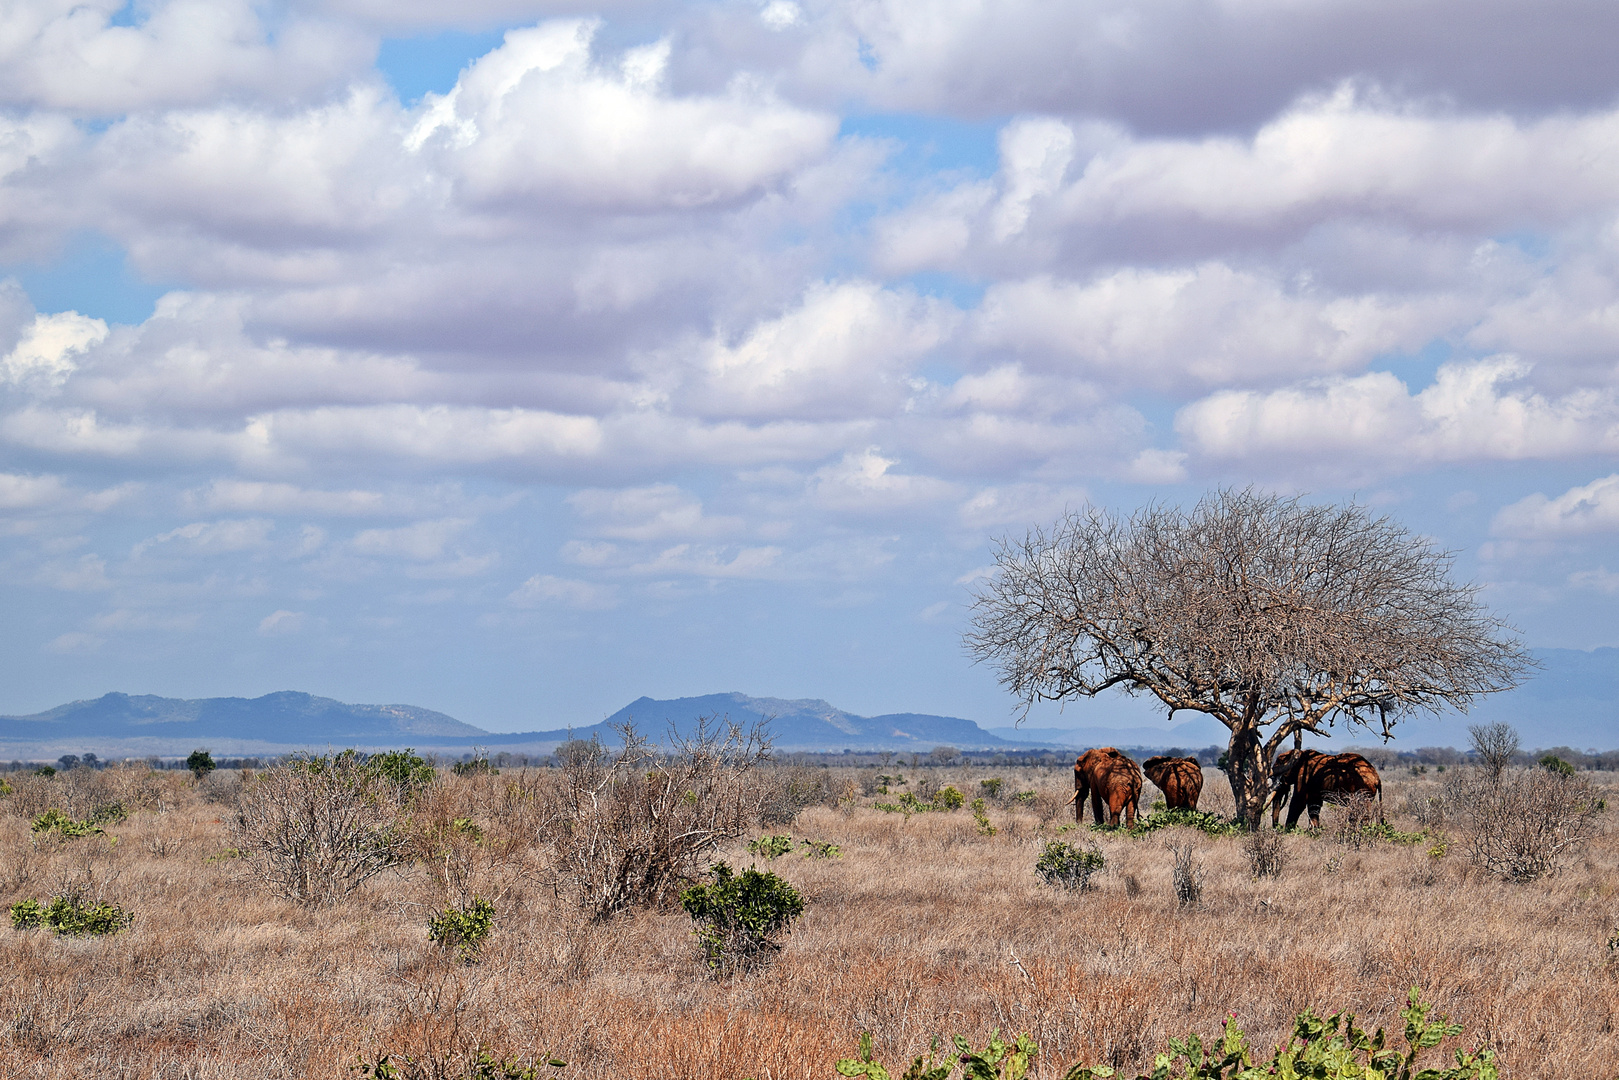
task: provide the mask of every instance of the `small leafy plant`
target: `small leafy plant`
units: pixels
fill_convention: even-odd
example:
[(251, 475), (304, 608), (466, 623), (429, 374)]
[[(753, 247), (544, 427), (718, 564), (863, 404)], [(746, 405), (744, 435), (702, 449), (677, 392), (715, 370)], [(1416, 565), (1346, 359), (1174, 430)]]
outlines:
[(97, 834), (102, 834), (106, 831), (93, 821), (79, 821), (52, 807), (33, 819), (31, 827), (33, 834), (46, 835), (53, 832), (67, 838), (77, 838)]
[[(1243, 826), (1231, 820), (1211, 813), (1181, 808), (1159, 810), (1139, 820), (1134, 827), (1123, 831), (1131, 837), (1142, 837), (1165, 828), (1176, 827), (1191, 827), (1212, 836), (1238, 835), (1247, 831)], [(1091, 826), (1094, 829), (1106, 827)]]
[(209, 751), (202, 749), (196, 749), (186, 759), (186, 767), (192, 772), (195, 779), (200, 782), (210, 773), (215, 770), (216, 765)]
[(712, 883), (695, 885), (682, 891), (679, 902), (695, 924), (694, 929), (705, 965), (716, 977), (748, 972), (767, 965), (783, 947), (778, 938), (790, 931), (790, 925), (804, 910), (802, 895), (778, 875), (750, 868), (737, 875), (724, 861), (711, 865)]
[(493, 904), (475, 895), (468, 905), (448, 905), (439, 913), (431, 918), (428, 925), (430, 941), (454, 950), (460, 959), (468, 963), (475, 963), (482, 946), (493, 929), (494, 909)]
[[(1297, 1015), (1292, 1035), (1266, 1059), (1258, 1058), (1232, 1014), (1219, 1035), (1205, 1044), (1198, 1035), (1169, 1039), (1168, 1052), (1155, 1055), (1153, 1073), (1137, 1075), (1136, 1080), (1271, 1080), (1276, 1077), (1309, 1080), (1500, 1080), (1493, 1050), (1454, 1050), (1454, 1067), (1418, 1067), (1418, 1058), (1463, 1031), (1442, 1015), (1430, 1018), (1433, 1006), (1422, 1001), (1421, 991), (1413, 986), (1402, 1014), (1405, 1051), (1389, 1047), (1383, 1028), (1370, 1035), (1356, 1024), (1354, 1015), (1335, 1014), (1323, 1020), (1310, 1009)], [(927, 1057), (918, 1056), (902, 1075), (903, 1080), (949, 1080), (958, 1066), (962, 1080), (1022, 1080), (1039, 1049), (1027, 1033), (1008, 1044), (995, 1032), (984, 1051), (973, 1051), (964, 1037), (954, 1037), (957, 1055), (937, 1060), (938, 1040)], [(839, 1060), (835, 1070), (839, 1076), (892, 1080), (893, 1074), (875, 1058), (869, 1031), (860, 1036), (858, 1057)], [(1079, 1063), (1062, 1072), (1062, 1080), (1100, 1080), (1117, 1076), (1113, 1068)]]
[(747, 846), (747, 852), (768, 859), (772, 859), (787, 855), (794, 847), (791, 835), (781, 834), (760, 837), (749, 842)]
[(947, 811), (959, 810), (965, 803), (965, 795), (952, 785), (947, 785), (934, 796), (933, 804), (936, 809)]
[(1035, 865), (1035, 872), (1048, 884), (1078, 891), (1089, 891), (1092, 876), (1105, 867), (1105, 859), (1099, 848), (1093, 844), (1087, 849), (1064, 841), (1047, 840)]
[[(1010, 1043), (1003, 1040), (996, 1029), (983, 1050), (975, 1051), (967, 1039), (957, 1034), (952, 1040), (957, 1054), (938, 1059), (939, 1041), (936, 1037), (927, 1057), (917, 1056), (902, 1076), (902, 1080), (947, 1080), (959, 1066), (963, 1080), (1023, 1080), (1039, 1049), (1027, 1034), (1020, 1035)], [(891, 1080), (892, 1075), (887, 1068), (875, 1060), (870, 1032), (863, 1032), (860, 1038), (858, 1058), (839, 1060), (834, 1069), (843, 1077), (865, 1076), (870, 1080)]]
[(831, 842), (800, 839), (799, 843), (802, 848), (802, 854), (804, 858), (821, 860), (842, 858), (842, 849), (836, 844)]
[[(1221, 1034), (1206, 1047), (1197, 1035), (1169, 1040), (1169, 1052), (1156, 1055), (1153, 1074), (1140, 1074), (1135, 1080), (1167, 1080), (1176, 1061), (1186, 1062), (1181, 1076), (1198, 1080), (1263, 1080), (1274, 1076), (1329, 1080), (1499, 1080), (1494, 1053), (1488, 1049), (1454, 1051), (1455, 1067), (1415, 1068), (1420, 1055), (1463, 1031), (1444, 1016), (1428, 1019), (1433, 1006), (1421, 1001), (1421, 991), (1413, 986), (1402, 1014), (1406, 1052), (1388, 1047), (1383, 1028), (1370, 1035), (1356, 1025), (1354, 1015), (1335, 1014), (1323, 1020), (1308, 1008), (1297, 1016), (1292, 1036), (1266, 1060), (1257, 1060), (1234, 1016), (1227, 1018)], [(1063, 1080), (1097, 1080), (1116, 1076), (1111, 1067), (1074, 1065), (1063, 1076)]]
[(133, 921), (133, 916), (122, 908), (102, 901), (88, 901), (81, 890), (71, 888), (54, 897), (48, 904), (41, 904), (38, 900), (26, 899), (10, 906), (13, 929), (26, 930), (47, 927), (59, 935), (76, 937), (105, 935), (117, 933)]
[(991, 824), (987, 814), (985, 799), (981, 797), (974, 800), (971, 805), (972, 811), (978, 832), (982, 835), (989, 836), (995, 835), (998, 830)]

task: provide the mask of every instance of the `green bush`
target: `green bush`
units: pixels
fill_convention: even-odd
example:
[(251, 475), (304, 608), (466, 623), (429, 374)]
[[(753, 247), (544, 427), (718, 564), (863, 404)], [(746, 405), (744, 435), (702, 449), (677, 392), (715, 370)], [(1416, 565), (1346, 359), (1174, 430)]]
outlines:
[[(1138, 820), (1135, 826), (1123, 831), (1133, 837), (1141, 837), (1165, 828), (1176, 827), (1191, 827), (1212, 836), (1240, 835), (1246, 831), (1243, 826), (1231, 820), (1206, 812), (1181, 808), (1160, 810)], [(1107, 826), (1092, 826), (1093, 829), (1112, 829)]]
[(43, 765), (33, 770), (33, 774), (47, 779), (55, 776), (57, 771), (53, 766), (47, 765)]
[(1554, 754), (1547, 754), (1540, 758), (1537, 763), (1542, 768), (1548, 771), (1561, 776), (1573, 776), (1576, 771), (1575, 766)]
[(749, 842), (746, 850), (751, 854), (761, 856), (767, 859), (773, 859), (787, 854), (793, 849), (793, 841), (790, 835), (780, 834), (761, 837)]
[(1000, 777), (980, 780), (979, 782), (982, 795), (992, 800), (998, 799), (1004, 783), (1004, 778)]
[(492, 767), (487, 756), (475, 756), (468, 760), (455, 763), (452, 767), (452, 773), (457, 776), (478, 775), (499, 775), (499, 769)]
[(372, 755), (365, 759), (364, 770), (380, 779), (396, 785), (403, 790), (413, 790), (430, 785), (437, 776), (433, 766), (423, 758), (415, 754), (412, 747), (399, 751), (391, 751)]
[[(1493, 1050), (1454, 1050), (1454, 1067), (1417, 1067), (1418, 1059), (1445, 1040), (1463, 1033), (1444, 1016), (1429, 1019), (1432, 1006), (1422, 1001), (1420, 989), (1413, 987), (1402, 1015), (1405, 1051), (1389, 1048), (1382, 1028), (1371, 1035), (1356, 1025), (1354, 1015), (1335, 1014), (1323, 1020), (1309, 1009), (1297, 1015), (1292, 1036), (1267, 1059), (1258, 1059), (1232, 1017), (1227, 1020), (1220, 1035), (1206, 1045), (1198, 1035), (1169, 1040), (1168, 1052), (1156, 1055), (1152, 1074), (1139, 1074), (1134, 1080), (1170, 1080), (1174, 1068), (1177, 1080), (1430, 1080), (1499, 1080)], [(962, 1080), (1021, 1080), (1039, 1049), (1026, 1033), (1010, 1044), (1000, 1039), (997, 1031), (984, 1051), (975, 1052), (961, 1035), (953, 1039), (959, 1055), (936, 1061), (937, 1043), (926, 1061), (918, 1056), (903, 1074), (904, 1080), (947, 1080), (959, 1066)], [(862, 1033), (858, 1058), (838, 1060), (836, 1074), (846, 1077), (866, 1076), (869, 1080), (890, 1080), (893, 1074), (874, 1058), (870, 1034)], [(1076, 1064), (1060, 1075), (1065, 1080), (1100, 1080), (1117, 1076), (1111, 1067)]]
[(104, 833), (105, 831), (92, 821), (77, 821), (56, 808), (51, 808), (32, 820), (31, 830), (37, 834), (46, 834), (55, 832), (64, 837), (75, 838)]
[(43, 905), (37, 900), (27, 899), (12, 905), (10, 911), (13, 927), (18, 930), (33, 929), (44, 926), (63, 936), (96, 936), (116, 933), (132, 922), (133, 916), (115, 905), (99, 901), (87, 903), (81, 891), (69, 889)]
[(983, 835), (992, 836), (998, 831), (991, 823), (988, 817), (984, 798), (976, 798), (971, 805), (978, 832)]
[(783, 947), (777, 938), (790, 931), (790, 923), (804, 911), (801, 893), (775, 874), (750, 868), (736, 876), (730, 866), (720, 861), (709, 868), (714, 882), (690, 887), (681, 892), (680, 903), (693, 921), (704, 961), (711, 972), (720, 976), (753, 970), (768, 963)]
[(1105, 867), (1105, 858), (1094, 844), (1087, 850), (1063, 841), (1047, 840), (1035, 865), (1035, 871), (1047, 884), (1085, 891), (1091, 887), (1091, 877)]
[(935, 808), (946, 811), (960, 810), (965, 803), (965, 795), (952, 785), (947, 785), (934, 796), (933, 803)]
[[(1023, 1080), (1039, 1048), (1026, 1033), (1010, 1043), (1001, 1040), (998, 1029), (992, 1033), (985, 1049), (974, 1052), (969, 1041), (958, 1034), (952, 1040), (957, 1053), (938, 1060), (939, 1041), (936, 1037), (926, 1060), (921, 1056), (916, 1057), (903, 1075), (903, 1080), (946, 1080), (958, 1066), (964, 1080)], [(887, 1068), (875, 1061), (870, 1033), (864, 1031), (859, 1040), (859, 1058), (839, 1060), (835, 1067), (837, 1074), (847, 1077), (865, 1076), (870, 1080), (892, 1080)]]
[(438, 914), (431, 918), (428, 925), (430, 941), (455, 950), (459, 958), (469, 963), (475, 962), (483, 944), (493, 929), (494, 906), (489, 902), (476, 895), (468, 905), (448, 905)]
[(209, 773), (215, 770), (216, 766), (209, 752), (204, 749), (196, 749), (186, 759), (186, 766), (193, 774), (199, 782)]
[(806, 858), (822, 860), (827, 859), (841, 859), (842, 855), (841, 848), (835, 843), (802, 839), (798, 843), (804, 848), (802, 855)]
[[(1168, 1053), (1156, 1054), (1153, 1074), (1141, 1074), (1135, 1080), (1167, 1080), (1176, 1061), (1185, 1060), (1183, 1077), (1204, 1080), (1261, 1080), (1275, 1076), (1329, 1080), (1499, 1080), (1492, 1050), (1454, 1051), (1455, 1068), (1415, 1068), (1418, 1058), (1447, 1038), (1462, 1034), (1462, 1028), (1442, 1016), (1429, 1020), (1431, 1005), (1421, 1001), (1421, 991), (1413, 986), (1402, 1014), (1406, 1052), (1387, 1047), (1383, 1029), (1370, 1036), (1356, 1025), (1354, 1015), (1335, 1014), (1323, 1020), (1309, 1009), (1297, 1015), (1293, 1035), (1266, 1060), (1256, 1060), (1244, 1033), (1236, 1027), (1234, 1017), (1227, 1020), (1221, 1035), (1206, 1047), (1197, 1035), (1170, 1040)], [(1075, 1065), (1063, 1074), (1063, 1080), (1093, 1080), (1116, 1076), (1112, 1068)]]

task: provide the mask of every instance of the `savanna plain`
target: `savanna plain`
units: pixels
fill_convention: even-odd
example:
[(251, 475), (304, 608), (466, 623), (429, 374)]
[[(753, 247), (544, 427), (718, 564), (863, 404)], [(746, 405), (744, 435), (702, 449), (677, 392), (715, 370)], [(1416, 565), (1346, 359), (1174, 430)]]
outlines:
[[(688, 826), (710, 797), (725, 804), (701, 821), (715, 843), (688, 852), (699, 880), (713, 861), (771, 871), (799, 890), (804, 908), (768, 965), (718, 978), (705, 963), (676, 888), (657, 885), (632, 902), (636, 884), (592, 878), (591, 857), (612, 860), (613, 830), (589, 835), (578, 808), (608, 774), (557, 768), (439, 771), (361, 810), (382, 816), (389, 849), (375, 866), (325, 890), (292, 882), (249, 848), (271, 770), (192, 774), (130, 765), (41, 776), (14, 774), (0, 805), (0, 905), (65, 896), (113, 906), (129, 918), (117, 933), (76, 935), (0, 924), (0, 1074), (9, 1077), (354, 1077), (386, 1058), (425, 1077), (468, 1077), (480, 1055), (501, 1062), (565, 1061), (564, 1078), (828, 1078), (869, 1031), (876, 1058), (901, 1068), (938, 1037), (1028, 1033), (1040, 1047), (1031, 1076), (1057, 1077), (1076, 1060), (1146, 1072), (1171, 1036), (1214, 1035), (1230, 1013), (1260, 1049), (1283, 1041), (1299, 1011), (1354, 1012), (1366, 1026), (1394, 1026), (1413, 985), (1466, 1032), (1442, 1046), (1491, 1046), (1506, 1077), (1587, 1078), (1619, 1075), (1619, 824), (1607, 810), (1546, 876), (1514, 882), (1469, 860), (1463, 827), (1441, 814), (1444, 775), (1386, 768), (1383, 809), (1399, 840), (1362, 827), (1365, 807), (1327, 808), (1319, 832), (1277, 835), (1261, 861), (1246, 838), (1172, 826), (1137, 836), (1073, 826), (1069, 767), (842, 768), (757, 762), (720, 785), (703, 788), (686, 774), (667, 785)], [(1052, 886), (1034, 868), (1051, 839), (1102, 855), (1085, 889)], [(452, 948), (428, 932), (435, 915), (486, 901), (493, 919), (477, 950)], [(1234, 806), (1223, 774), (1209, 768), (1201, 809), (1230, 816)], [(1619, 773), (1580, 773), (1614, 807)], [(748, 840), (790, 835), (787, 853), (748, 852)], [(965, 806), (927, 810), (947, 785), (963, 793)], [(53, 808), (82, 828), (34, 827)], [(1143, 813), (1159, 792), (1144, 785)]]

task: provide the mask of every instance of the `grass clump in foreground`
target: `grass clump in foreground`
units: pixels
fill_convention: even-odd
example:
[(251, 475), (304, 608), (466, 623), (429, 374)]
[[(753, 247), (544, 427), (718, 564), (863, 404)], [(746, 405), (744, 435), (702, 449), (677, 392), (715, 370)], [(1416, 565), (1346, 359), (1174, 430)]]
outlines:
[[(1381, 1027), (1372, 1036), (1356, 1025), (1354, 1015), (1338, 1014), (1322, 1019), (1309, 1009), (1297, 1015), (1291, 1037), (1265, 1060), (1256, 1059), (1245, 1034), (1229, 1016), (1220, 1035), (1206, 1046), (1198, 1035), (1169, 1040), (1168, 1052), (1156, 1054), (1152, 1074), (1139, 1074), (1134, 1080), (1262, 1080), (1275, 1077), (1317, 1080), (1499, 1080), (1493, 1050), (1455, 1050), (1453, 1067), (1417, 1067), (1418, 1058), (1447, 1038), (1460, 1035), (1463, 1029), (1443, 1015), (1430, 1019), (1431, 1005), (1423, 1001), (1420, 989), (1413, 986), (1403, 1011), (1405, 1051), (1391, 1048)], [(937, 1043), (926, 1061), (919, 1055), (902, 1075), (903, 1080), (948, 1080), (959, 1066), (962, 1080), (1022, 1080), (1039, 1049), (1026, 1034), (1007, 1044), (996, 1031), (984, 1051), (972, 1051), (969, 1041), (958, 1035), (953, 1040), (959, 1054), (936, 1061)], [(874, 1058), (869, 1032), (861, 1034), (859, 1058), (839, 1060), (835, 1069), (840, 1076), (890, 1080), (893, 1074)], [(1062, 1074), (1064, 1080), (1100, 1080), (1117, 1075), (1112, 1067), (1075, 1064)]]

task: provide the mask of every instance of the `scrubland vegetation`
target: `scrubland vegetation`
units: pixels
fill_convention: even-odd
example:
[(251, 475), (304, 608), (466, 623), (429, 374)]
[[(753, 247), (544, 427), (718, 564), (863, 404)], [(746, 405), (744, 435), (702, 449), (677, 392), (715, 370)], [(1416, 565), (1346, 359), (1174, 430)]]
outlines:
[[(1303, 1011), (1356, 1013), (1360, 1026), (1399, 1029), (1411, 986), (1466, 1031), (1437, 1050), (1492, 1048), (1506, 1077), (1613, 1077), (1619, 1069), (1619, 832), (1614, 773), (1507, 770), (1521, 801), (1468, 793), (1472, 770), (1384, 772), (1385, 826), (1364, 806), (1328, 807), (1319, 833), (1244, 835), (1221, 826), (1236, 808), (1222, 774), (1209, 769), (1200, 815), (1151, 818), (1133, 833), (1073, 827), (1068, 768), (833, 768), (772, 765), (755, 745), (718, 741), (672, 759), (642, 746), (622, 760), (576, 748), (564, 767), (493, 770), (475, 762), (429, 774), (403, 757), (192, 773), (122, 766), (14, 776), (0, 803), (0, 896), (16, 927), (0, 929), (0, 1074), (18, 1077), (578, 1077), (831, 1078), (869, 1031), (868, 1056), (896, 1070), (958, 1033), (981, 1049), (998, 1029), (1010, 1062), (1018, 1034), (1038, 1045), (1029, 1076), (1057, 1078), (1074, 1063), (1146, 1072), (1173, 1037), (1218, 1035), (1230, 1015), (1267, 1056)], [(1566, 816), (1551, 839), (1512, 832), (1518, 805)]]

